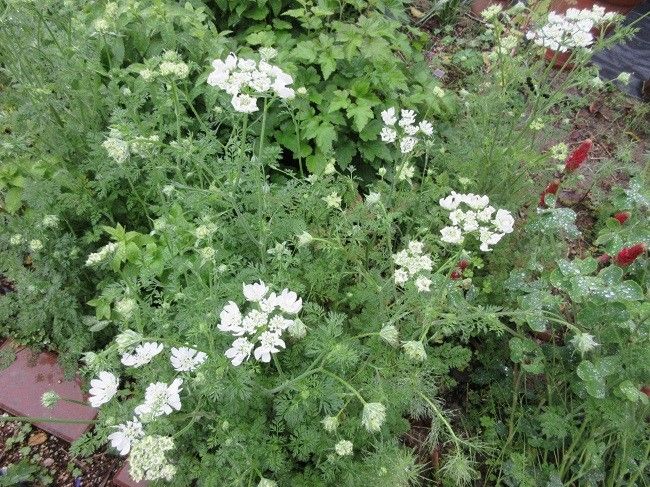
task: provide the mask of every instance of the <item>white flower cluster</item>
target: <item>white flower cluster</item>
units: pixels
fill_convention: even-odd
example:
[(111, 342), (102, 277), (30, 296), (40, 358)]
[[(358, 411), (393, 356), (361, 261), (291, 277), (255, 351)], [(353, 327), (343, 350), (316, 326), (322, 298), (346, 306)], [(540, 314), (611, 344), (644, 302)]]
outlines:
[(102, 145), (108, 154), (116, 163), (121, 164), (129, 157), (129, 144), (124, 140), (122, 135), (119, 130), (112, 128), (110, 130), (109, 136), (102, 144)]
[(411, 241), (406, 249), (404, 249), (392, 256), (393, 260), (398, 267), (394, 273), (394, 280), (397, 285), (404, 286), (410, 279), (414, 280), (415, 285), (419, 292), (426, 292), (430, 291), (431, 280), (421, 273), (432, 270), (432, 260), (430, 255), (423, 253), (424, 243), (417, 241)]
[(617, 14), (607, 11), (602, 7), (596, 5), (591, 9), (580, 10), (573, 8), (568, 9), (565, 14), (559, 14), (553, 11), (548, 14), (548, 20), (546, 24), (537, 30), (527, 32), (526, 37), (536, 44), (558, 52), (566, 52), (571, 49), (580, 48), (587, 48), (593, 43), (594, 38), (591, 32), (594, 27), (613, 20)]
[(220, 314), (219, 330), (230, 333), (237, 337), (225, 354), (231, 361), (233, 365), (238, 366), (253, 353), (256, 360), (264, 362), (270, 362), (272, 354), (276, 353), (287, 346), (281, 337), (284, 331), (293, 327), (297, 319), (289, 319), (283, 315), (296, 315), (302, 308), (302, 301), (295, 292), (285, 289), (279, 294), (270, 291), (264, 282), (260, 281), (256, 283), (243, 285), (243, 294), (247, 301), (253, 304), (253, 308), (244, 316), (235, 302), (231, 301), (226, 304)]
[(183, 79), (187, 77), (189, 73), (189, 68), (187, 64), (182, 61), (178, 53), (171, 51), (165, 51), (162, 56), (162, 60), (158, 67), (160, 75), (166, 77), (174, 77), (179, 79)]
[(137, 483), (145, 479), (151, 481), (163, 479), (168, 481), (172, 479), (176, 472), (176, 467), (168, 462), (164, 453), (174, 448), (173, 438), (156, 435), (146, 436), (134, 443), (129, 460), (129, 472), (131, 476)]
[(295, 97), (295, 90), (289, 86), (293, 83), (293, 78), (278, 67), (269, 63), (263, 59), (259, 62), (252, 59), (238, 58), (235, 54), (231, 53), (223, 60), (216, 59), (212, 63), (213, 70), (207, 78), (207, 84), (215, 86), (225, 91), (232, 96), (231, 103), (236, 112), (251, 113), (258, 110), (257, 97), (273, 94), (283, 99), (291, 99)]
[[(497, 210), (489, 204), (489, 197), (472, 194), (460, 194), (453, 192), (448, 196), (439, 201), (441, 207), (450, 212), (449, 217), (453, 226), (447, 226), (440, 230), (442, 242), (454, 244), (462, 244), (466, 234), (477, 234), (480, 241), (480, 250), (486, 252), (491, 250), (490, 246), (497, 244), (503, 236), (513, 231), (514, 219), (509, 211), (502, 209)], [(462, 204), (466, 209), (461, 208)]]
[(89, 254), (85, 264), (87, 266), (92, 266), (98, 264), (106, 259), (116, 251), (118, 244), (114, 242), (111, 242), (104, 246), (97, 252)]
[(139, 136), (130, 141), (125, 140), (124, 136), (117, 128), (110, 128), (109, 136), (102, 144), (111, 159), (120, 164), (124, 163), (131, 153), (144, 158), (152, 156), (156, 147), (160, 141), (159, 136), (155, 134), (147, 137)]
[[(171, 479), (176, 470), (174, 466), (167, 463), (164, 452), (174, 447), (170, 438), (155, 436), (146, 436), (143, 424), (151, 421), (160, 416), (167, 415), (180, 410), (182, 406), (180, 396), (183, 382), (183, 378), (176, 378), (169, 384), (161, 382), (150, 383), (146, 389), (143, 402), (135, 408), (133, 418), (125, 423), (114, 426), (115, 431), (106, 437), (122, 456), (130, 453), (130, 472), (133, 479), (143, 480)], [(163, 351), (164, 346), (155, 342), (141, 343), (143, 339), (142, 334), (127, 329), (116, 337), (117, 350), (123, 354), (121, 360), (124, 365), (137, 368), (146, 364)], [(92, 379), (89, 400), (91, 406), (98, 407), (110, 401), (117, 393), (120, 379), (110, 372), (101, 371), (96, 379)], [(193, 372), (208, 358), (205, 353), (187, 347), (171, 348), (170, 362), (176, 372)], [(53, 399), (48, 397), (48, 404)]]
[(413, 110), (401, 109), (399, 121), (395, 107), (391, 107), (386, 110), (382, 111), (381, 115), (384, 125), (380, 133), (381, 141), (388, 143), (398, 143), (401, 153), (406, 154), (411, 153), (419, 141), (418, 134), (422, 134), (427, 137), (433, 136), (433, 126), (428, 120), (422, 120), (416, 124), (416, 114)]

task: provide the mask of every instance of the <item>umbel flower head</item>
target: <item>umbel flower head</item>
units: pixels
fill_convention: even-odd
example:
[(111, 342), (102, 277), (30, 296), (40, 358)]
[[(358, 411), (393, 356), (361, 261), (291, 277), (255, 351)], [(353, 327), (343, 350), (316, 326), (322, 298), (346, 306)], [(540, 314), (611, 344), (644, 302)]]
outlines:
[(591, 31), (595, 26), (603, 24), (614, 19), (615, 13), (605, 11), (604, 7), (595, 6), (590, 10), (586, 9), (580, 10), (573, 8), (568, 9), (565, 14), (559, 14), (553, 11), (548, 14), (547, 23), (536, 30), (530, 30), (525, 36), (536, 44), (560, 52), (565, 52), (571, 49), (580, 48), (587, 48), (595, 41)]
[(413, 110), (401, 109), (399, 118), (395, 107), (391, 107), (381, 112), (381, 118), (385, 124), (380, 133), (381, 141), (388, 143), (394, 143), (398, 145), (402, 154), (407, 154), (413, 151), (420, 140), (418, 135), (430, 138), (433, 133), (433, 126), (428, 120), (422, 120), (416, 124), (416, 114)]
[(295, 97), (295, 91), (290, 86), (293, 82), (293, 78), (278, 67), (269, 63), (265, 60), (258, 61), (251, 59), (238, 58), (235, 54), (231, 53), (223, 60), (214, 60), (212, 64), (213, 70), (208, 77), (207, 81), (209, 85), (217, 87), (225, 91), (232, 96), (231, 103), (236, 112), (251, 113), (258, 110), (257, 97), (274, 95), (284, 99), (291, 99)]
[(282, 334), (291, 327), (293, 337), (300, 337), (307, 330), (295, 324), (296, 320), (286, 317), (298, 314), (302, 308), (302, 300), (295, 292), (284, 289), (279, 295), (271, 291), (263, 281), (250, 284), (243, 284), (243, 295), (251, 305), (251, 309), (244, 316), (236, 303), (231, 301), (226, 304), (220, 314), (221, 321), (217, 328), (238, 337), (225, 353), (235, 366), (239, 365), (253, 353), (255, 359), (264, 362), (270, 362), (271, 356), (286, 347)]
[(477, 236), (480, 242), (480, 250), (486, 252), (491, 250), (490, 246), (495, 245), (507, 234), (513, 232), (514, 219), (509, 211), (502, 209), (496, 209), (489, 205), (489, 197), (472, 194), (460, 194), (453, 192), (439, 201), (441, 207), (450, 212), (449, 217), (453, 226), (447, 226), (440, 230), (442, 242), (459, 245), (463, 243), (466, 235), (473, 234)]
[(351, 441), (345, 440), (341, 440), (334, 446), (336, 453), (340, 456), (347, 456), (352, 455), (353, 451), (353, 444)]
[(424, 254), (424, 244), (419, 241), (411, 241), (406, 248), (392, 256), (393, 262), (398, 266), (394, 273), (394, 280), (397, 285), (404, 286), (409, 280), (413, 280), (418, 291), (423, 292), (429, 291), (431, 281), (424, 273), (432, 270), (432, 260), (430, 254)]
[(370, 432), (376, 432), (380, 430), (386, 416), (385, 411), (385, 406), (380, 403), (365, 403), (362, 413), (362, 425)]
[(171, 414), (174, 410), (179, 411), (181, 407), (180, 393), (183, 380), (177, 377), (172, 383), (168, 385), (163, 382), (151, 383), (147, 388), (145, 394), (145, 402), (135, 408), (135, 414), (142, 417), (151, 418)]
[(144, 480), (153, 481), (163, 479), (169, 481), (176, 474), (176, 469), (173, 465), (169, 464), (164, 453), (173, 449), (174, 445), (173, 438), (155, 435), (151, 435), (143, 437), (132, 444), (129, 459), (129, 472), (132, 478), (137, 482)]

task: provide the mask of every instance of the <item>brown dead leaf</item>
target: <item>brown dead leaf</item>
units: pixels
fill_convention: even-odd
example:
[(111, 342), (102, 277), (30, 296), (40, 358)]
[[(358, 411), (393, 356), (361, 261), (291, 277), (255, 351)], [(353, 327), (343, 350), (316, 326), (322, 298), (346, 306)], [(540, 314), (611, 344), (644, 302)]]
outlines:
[(47, 441), (48, 437), (46, 433), (42, 432), (38, 432), (31, 435), (28, 440), (28, 446), (32, 447), (35, 446), (42, 444)]
[(410, 8), (410, 12), (413, 17), (417, 19), (422, 18), (424, 15), (424, 13), (418, 9), (412, 6)]

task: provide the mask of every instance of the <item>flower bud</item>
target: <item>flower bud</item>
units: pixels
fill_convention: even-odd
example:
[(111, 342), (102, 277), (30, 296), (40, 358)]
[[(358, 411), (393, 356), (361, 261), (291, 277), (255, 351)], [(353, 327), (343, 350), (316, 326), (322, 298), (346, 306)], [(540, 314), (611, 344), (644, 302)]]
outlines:
[(370, 432), (376, 432), (380, 430), (386, 416), (385, 411), (385, 406), (380, 403), (365, 403), (362, 413), (362, 425)]
[(403, 343), (403, 348), (407, 357), (411, 360), (421, 362), (427, 358), (427, 354), (421, 341), (407, 341)]
[(321, 422), (323, 426), (324, 429), (328, 432), (334, 432), (337, 428), (339, 424), (339, 422), (338, 417), (334, 416), (326, 416)]
[(353, 443), (347, 440), (341, 440), (334, 446), (336, 453), (340, 456), (345, 456), (352, 455), (353, 451)]
[(288, 328), (287, 330), (290, 336), (296, 339), (300, 339), (304, 338), (307, 332), (307, 329), (304, 323), (299, 318), (295, 318), (293, 322)]
[(379, 336), (386, 342), (392, 346), (397, 347), (399, 344), (399, 335), (398, 331), (396, 327), (392, 325), (384, 325), (380, 331)]
[(41, 398), (41, 402), (43, 406), (49, 409), (54, 408), (58, 402), (61, 398), (56, 392), (52, 391), (48, 391), (43, 394)]
[(639, 243), (632, 246), (624, 248), (618, 252), (614, 259), (617, 264), (621, 266), (627, 266), (631, 264), (636, 258), (645, 253), (646, 249), (646, 243)]
[(582, 354), (583, 354), (592, 350), (599, 345), (594, 339), (594, 336), (587, 333), (582, 333), (578, 332), (570, 341), (573, 346)]
[(122, 353), (128, 350), (138, 344), (142, 342), (143, 338), (142, 335), (132, 330), (126, 330), (116, 336), (115, 340), (118, 348), (118, 352)]

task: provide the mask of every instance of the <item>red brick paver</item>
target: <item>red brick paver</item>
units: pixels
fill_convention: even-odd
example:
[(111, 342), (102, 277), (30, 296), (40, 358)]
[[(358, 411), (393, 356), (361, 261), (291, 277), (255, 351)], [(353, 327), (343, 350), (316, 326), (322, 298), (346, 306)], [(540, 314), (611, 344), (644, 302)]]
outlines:
[(149, 482), (145, 481), (137, 482), (132, 479), (128, 473), (129, 465), (127, 461), (119, 471), (113, 480), (113, 485), (119, 487), (145, 487), (149, 485)]
[[(65, 398), (81, 401), (85, 400), (81, 387), (81, 379), (65, 380), (63, 370), (58, 363), (56, 354), (50, 352), (36, 353), (27, 348), (21, 348), (11, 341), (7, 341), (0, 348), (14, 347), (17, 359), (8, 367), (0, 372), (0, 408), (16, 416), (24, 416), (84, 420), (93, 420), (98, 412), (89, 406), (61, 401), (51, 410), (42, 406), (41, 397), (43, 393), (52, 390)], [(44, 422), (35, 424), (40, 428), (68, 442), (74, 441), (91, 428), (89, 424), (49, 423)]]

